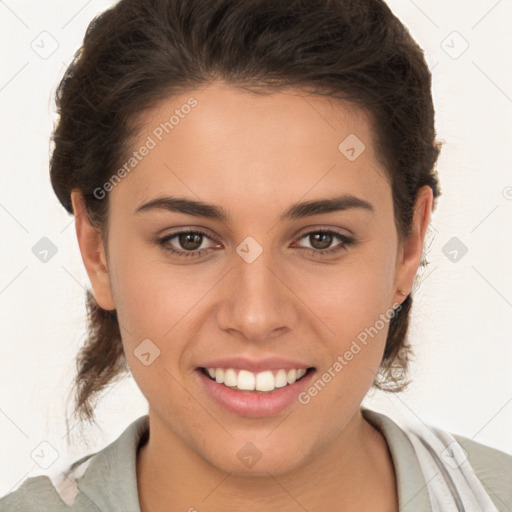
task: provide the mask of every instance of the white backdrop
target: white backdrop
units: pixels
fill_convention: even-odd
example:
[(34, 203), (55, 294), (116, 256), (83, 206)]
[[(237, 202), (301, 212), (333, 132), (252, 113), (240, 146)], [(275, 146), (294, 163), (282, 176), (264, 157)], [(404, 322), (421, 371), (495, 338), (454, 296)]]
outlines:
[[(438, 164), (442, 190), (425, 251), (429, 263), (417, 284), (410, 336), (417, 356), (410, 373), (414, 380), (407, 391), (394, 396), (379, 392), (365, 400), (365, 405), (392, 415), (405, 414), (512, 454), (512, 187), (511, 157), (512, 67), (511, 0), (387, 0), (390, 6), (425, 51), (432, 73), (438, 137), (445, 142)], [(100, 449), (117, 437), (134, 418), (146, 413), (146, 402), (131, 378), (117, 383), (101, 400), (97, 408), (98, 427), (84, 431), (91, 435), (91, 445), (67, 446), (64, 419), (65, 401), (74, 370), (74, 357), (84, 336), (84, 287), (89, 283), (78, 248), (73, 221), (54, 197), (48, 175), (49, 139), (54, 120), (53, 95), (61, 75), (80, 44), (90, 19), (113, 3), (106, 0), (40, 2), (7, 0), (0, 2), (1, 66), (0, 70), (1, 146), (0, 229), (2, 239), (0, 286), (1, 351), (0, 364), (0, 496), (15, 489), (27, 476), (54, 472), (82, 455)], [(43, 236), (54, 242), (58, 252), (44, 264), (31, 250)]]

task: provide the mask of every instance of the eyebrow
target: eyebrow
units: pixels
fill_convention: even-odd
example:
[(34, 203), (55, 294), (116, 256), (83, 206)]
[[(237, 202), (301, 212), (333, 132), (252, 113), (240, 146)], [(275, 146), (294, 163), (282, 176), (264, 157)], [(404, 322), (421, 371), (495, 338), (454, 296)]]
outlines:
[[(231, 222), (232, 217), (228, 211), (221, 206), (185, 198), (165, 196), (148, 201), (137, 208), (134, 213), (138, 214), (145, 212), (157, 210), (182, 213), (198, 217), (202, 217), (223, 222)], [(349, 194), (345, 194), (340, 196), (329, 198), (313, 200), (294, 204), (280, 216), (280, 221), (298, 219), (314, 215), (348, 210), (358, 208), (374, 213), (375, 211), (373, 205), (367, 201)]]

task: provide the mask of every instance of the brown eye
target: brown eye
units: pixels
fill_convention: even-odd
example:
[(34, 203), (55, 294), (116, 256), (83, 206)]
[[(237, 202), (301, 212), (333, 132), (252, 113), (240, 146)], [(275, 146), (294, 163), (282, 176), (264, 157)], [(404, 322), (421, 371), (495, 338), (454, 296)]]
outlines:
[[(201, 247), (206, 240), (213, 240), (206, 232), (198, 230), (191, 230), (173, 233), (157, 240), (158, 245), (171, 254), (181, 258), (200, 257), (214, 247)], [(311, 231), (301, 236), (298, 240), (307, 239), (311, 247), (298, 246), (316, 256), (324, 256), (336, 253), (346, 249), (351, 245), (355, 245), (356, 241), (355, 239), (331, 230), (318, 230)], [(331, 246), (336, 240), (340, 242), (332, 248)]]
[[(315, 255), (325, 256), (339, 252), (346, 249), (350, 246), (355, 245), (356, 240), (353, 238), (331, 230), (318, 230), (314, 231), (311, 231), (301, 236), (299, 240), (307, 239), (311, 247), (302, 247), (306, 250)], [(331, 247), (336, 240), (340, 242), (337, 246)]]
[(311, 244), (314, 249), (323, 250), (329, 248), (334, 238), (331, 233), (321, 232), (309, 234), (309, 239)]
[(180, 245), (183, 249), (189, 250), (191, 251), (199, 249), (202, 243), (203, 235), (192, 232), (187, 233), (182, 233), (177, 235), (178, 240)]
[[(211, 240), (211, 237), (206, 233), (199, 230), (182, 231), (174, 233), (157, 240), (157, 243), (166, 251), (179, 257), (200, 257), (209, 250), (209, 247), (205, 247), (201, 248), (205, 239)], [(176, 240), (175, 243), (171, 241)]]

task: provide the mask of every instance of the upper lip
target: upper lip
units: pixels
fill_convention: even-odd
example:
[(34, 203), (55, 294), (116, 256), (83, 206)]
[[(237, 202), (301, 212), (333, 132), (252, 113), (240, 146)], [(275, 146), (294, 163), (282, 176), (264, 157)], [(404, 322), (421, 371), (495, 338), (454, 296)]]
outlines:
[(230, 358), (217, 359), (208, 361), (200, 365), (200, 367), (207, 368), (224, 368), (243, 369), (254, 372), (258, 372), (266, 370), (275, 370), (284, 369), (288, 370), (293, 369), (306, 369), (313, 366), (302, 362), (278, 357), (270, 357), (262, 359), (252, 359), (244, 357), (228, 357)]

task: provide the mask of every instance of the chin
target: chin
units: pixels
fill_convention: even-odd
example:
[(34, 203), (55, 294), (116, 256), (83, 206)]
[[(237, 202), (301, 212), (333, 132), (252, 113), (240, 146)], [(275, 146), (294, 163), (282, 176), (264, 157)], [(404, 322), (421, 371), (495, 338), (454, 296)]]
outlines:
[(233, 476), (248, 477), (268, 477), (269, 474), (274, 475), (285, 474), (291, 472), (305, 463), (305, 457), (303, 453), (299, 453), (296, 444), (285, 447), (281, 444), (278, 450), (277, 443), (273, 445), (267, 441), (266, 446), (262, 448), (258, 448), (258, 443), (249, 441), (233, 442), (230, 446), (226, 446), (222, 452), (218, 451), (214, 453), (203, 454), (202, 456), (206, 462), (223, 472), (229, 473)]

